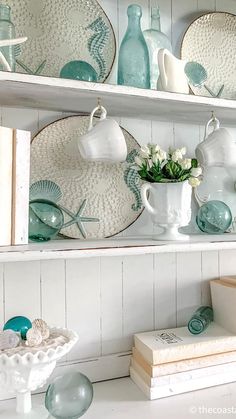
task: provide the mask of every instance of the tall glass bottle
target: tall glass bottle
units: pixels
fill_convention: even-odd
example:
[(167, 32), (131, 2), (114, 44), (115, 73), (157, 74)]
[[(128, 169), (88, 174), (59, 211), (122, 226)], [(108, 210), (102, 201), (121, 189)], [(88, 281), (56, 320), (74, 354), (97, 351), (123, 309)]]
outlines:
[[(10, 12), (11, 14), (11, 9), (8, 5), (2, 4), (0, 4), (0, 40), (7, 39), (14, 39), (15, 37), (15, 28), (12, 22), (11, 21)], [(10, 66), (12, 71), (15, 71), (15, 55), (14, 46), (7, 46), (5, 47), (1, 47), (0, 50), (3, 54)], [(4, 70), (3, 66), (0, 63), (0, 70)]]
[(159, 7), (152, 7), (151, 12), (151, 28), (143, 32), (144, 37), (147, 45), (149, 53), (150, 69), (150, 79), (151, 89), (157, 89), (157, 81), (159, 77), (158, 56), (158, 50), (162, 48), (168, 49), (172, 53), (172, 48), (171, 43), (167, 36), (162, 32), (161, 33), (160, 12)]
[(149, 55), (148, 50), (141, 28), (140, 22), (142, 15), (142, 10), (140, 6), (134, 4), (129, 6), (127, 10), (128, 18), (128, 27), (120, 47), (118, 63), (118, 84), (131, 86), (135, 87), (146, 88), (146, 89), (150, 88), (150, 74)]

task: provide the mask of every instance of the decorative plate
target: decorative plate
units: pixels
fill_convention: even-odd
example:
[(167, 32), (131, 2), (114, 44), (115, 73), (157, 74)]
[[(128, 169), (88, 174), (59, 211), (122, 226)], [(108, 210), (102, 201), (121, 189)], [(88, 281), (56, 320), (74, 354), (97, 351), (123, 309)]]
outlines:
[(11, 17), (16, 29), (17, 36), (23, 35), (28, 37), (28, 41), (21, 47), (21, 54), (17, 58), (18, 62), (17, 71), (54, 77), (59, 77), (60, 71), (65, 64), (73, 60), (82, 60), (87, 62), (93, 66), (97, 73), (99, 81), (104, 81), (108, 76), (110, 72), (114, 61), (116, 50), (115, 38), (112, 26), (108, 18), (103, 10), (96, 0), (5, 0), (1, 2), (8, 4), (11, 8)]
[[(133, 223), (143, 211), (140, 190), (139, 176), (134, 168), (134, 159), (140, 147), (136, 141), (126, 130), (122, 128), (127, 143), (128, 155), (125, 163), (111, 164), (99, 162), (84, 161), (78, 151), (71, 153), (72, 146), (81, 134), (86, 133), (89, 123), (89, 116), (79, 115), (58, 120), (47, 126), (34, 137), (31, 148), (31, 184), (41, 180), (38, 187), (42, 189), (46, 186), (47, 193), (51, 194), (53, 189), (53, 194), (57, 199), (57, 203), (64, 212), (65, 220), (65, 227), (60, 231), (63, 235), (73, 238), (103, 238), (115, 235), (123, 230)], [(36, 198), (34, 186), (33, 188), (34, 198)], [(52, 182), (56, 183), (57, 187)]]
[(202, 16), (197, 19), (190, 25), (185, 34), (182, 42), (181, 53), (181, 58), (190, 61), (194, 61), (199, 63), (206, 69), (208, 77), (205, 83), (202, 87), (190, 86), (195, 95), (213, 96), (220, 96), (224, 98), (232, 99), (236, 99), (236, 16), (232, 14), (223, 12), (214, 12)]

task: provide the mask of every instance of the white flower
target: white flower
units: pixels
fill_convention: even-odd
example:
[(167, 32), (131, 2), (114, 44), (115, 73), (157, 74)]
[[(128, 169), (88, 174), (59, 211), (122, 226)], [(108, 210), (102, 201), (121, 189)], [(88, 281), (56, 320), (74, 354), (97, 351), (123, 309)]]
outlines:
[(171, 157), (172, 161), (177, 162), (183, 158), (183, 155), (180, 149), (176, 149), (173, 153)]
[(195, 177), (199, 177), (202, 173), (202, 168), (200, 167), (195, 167), (197, 168), (192, 168), (191, 172), (191, 176)]
[(153, 163), (152, 159), (148, 159), (148, 162), (147, 160), (149, 168), (151, 169), (153, 165)]
[(138, 156), (136, 156), (135, 159), (135, 163), (140, 167), (142, 167), (145, 162), (143, 159)]
[(190, 177), (188, 181), (189, 183), (192, 187), (196, 187), (200, 185), (200, 183), (201, 183), (199, 179), (194, 177)]
[(186, 147), (182, 147), (180, 150), (181, 154), (184, 156), (186, 153), (187, 152)]
[(167, 159), (167, 153), (164, 151), (160, 149), (158, 153), (157, 151), (154, 155), (153, 153), (152, 160), (154, 164), (157, 164), (158, 160), (159, 162), (163, 162), (162, 161)]
[(157, 153), (153, 155), (152, 158), (153, 164), (157, 164), (160, 159), (159, 160), (159, 156)]
[(150, 154), (150, 150), (148, 146), (145, 146), (141, 148), (140, 152), (140, 156), (144, 158), (149, 158)]
[(150, 144), (152, 151), (152, 153), (159, 153), (160, 149), (160, 146), (158, 145), (152, 145)]
[(163, 150), (160, 149), (159, 154), (161, 162), (162, 161), (167, 159), (167, 153)]
[(191, 159), (190, 159), (184, 158), (186, 159), (181, 159), (177, 162), (182, 166), (180, 167), (184, 170), (187, 170), (191, 168)]

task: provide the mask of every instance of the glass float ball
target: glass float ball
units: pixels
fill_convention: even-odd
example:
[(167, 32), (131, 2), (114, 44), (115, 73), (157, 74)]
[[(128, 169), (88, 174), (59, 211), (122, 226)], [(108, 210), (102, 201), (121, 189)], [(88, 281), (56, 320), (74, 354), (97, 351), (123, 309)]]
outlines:
[(198, 213), (196, 219), (197, 224), (200, 230), (206, 233), (211, 234), (221, 234), (225, 232), (230, 226), (232, 222), (232, 215), (230, 209), (224, 202), (216, 200), (212, 200), (204, 204), (199, 208)]
[(97, 82), (98, 81), (98, 77), (96, 72), (94, 68), (88, 63), (84, 61), (70, 61), (61, 69), (60, 76), (62, 78), (80, 80), (93, 82)]
[(57, 377), (49, 386), (46, 393), (45, 398), (45, 405), (47, 409), (52, 416), (57, 419), (76, 419), (82, 416), (86, 412), (90, 405), (92, 401), (93, 397), (93, 387), (89, 379), (84, 375), (78, 372), (68, 373), (62, 376)]
[(47, 241), (54, 237), (58, 234), (62, 227), (64, 223), (64, 218), (62, 210), (57, 206), (54, 202), (42, 199), (37, 199), (30, 202), (29, 207), (29, 239), (38, 242)]
[(30, 320), (27, 318), (23, 316), (17, 316), (8, 320), (5, 324), (3, 330), (8, 330), (8, 329), (12, 330), (16, 332), (20, 332), (21, 336), (22, 339), (26, 339), (26, 334), (28, 330), (32, 328), (32, 324)]

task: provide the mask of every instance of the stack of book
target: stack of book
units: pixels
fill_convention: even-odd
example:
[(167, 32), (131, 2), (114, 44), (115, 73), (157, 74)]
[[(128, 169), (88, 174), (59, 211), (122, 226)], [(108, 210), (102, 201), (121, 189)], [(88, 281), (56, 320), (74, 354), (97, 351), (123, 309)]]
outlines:
[[(187, 327), (183, 327), (171, 329), (140, 333), (134, 336), (134, 340), (135, 344), (131, 358), (130, 375), (132, 379), (145, 394), (151, 400), (204, 388), (236, 381), (236, 335), (213, 321), (206, 330), (201, 335), (193, 335), (189, 332)], [(236, 318), (234, 315), (234, 320), (236, 323)]]
[(29, 187), (30, 165), (30, 132), (10, 128), (0, 127), (0, 220), (1, 224), (0, 231), (0, 246), (23, 244), (28, 244), (28, 222), (29, 200)]

